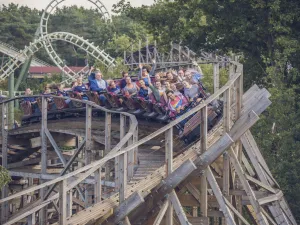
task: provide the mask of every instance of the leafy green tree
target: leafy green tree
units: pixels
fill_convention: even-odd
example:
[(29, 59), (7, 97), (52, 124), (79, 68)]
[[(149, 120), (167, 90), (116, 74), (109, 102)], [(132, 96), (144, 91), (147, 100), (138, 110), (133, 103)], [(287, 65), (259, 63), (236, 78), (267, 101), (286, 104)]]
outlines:
[(9, 176), (8, 172), (4, 167), (0, 166), (0, 189), (5, 185), (9, 183), (11, 181), (11, 177)]

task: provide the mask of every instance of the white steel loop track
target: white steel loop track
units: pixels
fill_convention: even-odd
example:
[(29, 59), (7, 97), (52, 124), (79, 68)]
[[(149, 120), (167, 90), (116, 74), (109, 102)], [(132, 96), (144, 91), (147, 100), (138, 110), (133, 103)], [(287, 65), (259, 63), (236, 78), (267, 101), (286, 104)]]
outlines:
[[(109, 65), (105, 57), (107, 54), (102, 50), (95, 46), (87, 40), (83, 39), (83, 38), (71, 33), (65, 32), (55, 32), (46, 35), (37, 39), (23, 50), (14, 58), (10, 59), (0, 70), (0, 79), (4, 79), (8, 76), (24, 63), (21, 59), (25, 57), (27, 58), (31, 55), (36, 52), (44, 46), (44, 40), (46, 39), (49, 41), (65, 41), (74, 45), (87, 52), (91, 56), (107, 65)], [(58, 67), (67, 75), (71, 78), (70, 81), (77, 77), (77, 74), (73, 72), (67, 67), (57, 64)]]
[[(48, 27), (48, 21), (51, 14), (58, 6), (58, 5), (67, 0), (52, 0), (43, 12), (40, 23), (40, 35), (43, 39), (43, 44), (47, 52), (51, 59), (64, 73), (70, 77), (71, 78), (65, 81), (68, 83), (78, 76), (78, 74), (70, 69), (58, 55), (55, 51), (51, 43), (52, 39), (49, 39), (47, 25)], [(108, 11), (102, 2), (98, 0), (86, 0), (88, 1), (95, 5), (96, 7), (100, 12), (106, 22), (111, 20), (110, 19), (110, 15)], [(110, 57), (108, 54), (101, 50), (101, 54), (102, 60), (100, 60), (105, 66), (109, 67), (114, 65), (114, 58)], [(94, 47), (92, 43), (87, 49), (83, 49), (91, 55), (93, 55), (93, 51), (99, 47)]]

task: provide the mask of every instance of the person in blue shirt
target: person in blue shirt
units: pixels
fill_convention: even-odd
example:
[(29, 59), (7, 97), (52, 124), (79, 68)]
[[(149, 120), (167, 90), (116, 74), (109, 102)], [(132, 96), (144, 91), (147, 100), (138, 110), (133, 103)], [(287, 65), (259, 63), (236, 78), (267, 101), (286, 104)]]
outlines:
[(191, 84), (198, 84), (202, 78), (203, 77), (200, 73), (196, 73), (192, 74), (192, 72), (188, 70), (185, 73), (185, 80)]
[(34, 97), (30, 97), (32, 94), (32, 92), (30, 88), (26, 88), (25, 91), (25, 96), (29, 96), (28, 97), (24, 97), (24, 101), (27, 101), (31, 103), (32, 104), (33, 104), (37, 103), (36, 99)]
[(150, 76), (154, 76), (154, 73), (156, 68), (156, 64), (154, 60), (153, 61), (153, 65), (150, 72), (148, 72), (147, 68), (143, 67), (143, 65), (141, 64), (139, 64), (140, 71), (139, 72), (138, 78), (139, 80), (142, 79), (144, 80), (146, 86), (148, 86), (152, 83), (151, 82)]
[(99, 92), (107, 89), (107, 82), (103, 79), (102, 78), (102, 73), (98, 70), (96, 71), (95, 72), (95, 73), (90, 75), (88, 79), (89, 79), (90, 86), (90, 90), (92, 91), (96, 91)]
[(120, 87), (117, 85), (116, 84), (114, 80), (111, 80), (109, 83), (108, 91), (115, 94), (119, 94), (121, 91)]
[[(90, 90), (93, 91), (99, 92), (107, 90), (107, 82), (103, 79), (102, 78), (102, 73), (98, 70), (97, 69), (94, 73), (94, 77), (93, 74), (91, 74), (88, 79), (89, 79), (90, 86)], [(106, 99), (104, 95), (102, 94), (100, 94), (99, 97), (100, 100), (103, 105), (105, 105)]]
[(144, 79), (140, 79), (139, 82), (140, 86), (140, 90), (138, 92), (138, 96), (146, 100), (150, 99), (149, 98), (148, 93), (148, 88), (145, 83)]
[[(62, 84), (58, 84), (57, 87), (57, 95), (59, 96), (68, 97), (67, 93), (64, 89), (64, 85)], [(65, 99), (66, 104), (69, 104), (71, 100), (69, 99)]]
[(82, 83), (84, 82), (83, 81), (81, 77), (80, 77), (78, 78), (77, 79), (77, 86), (74, 87), (73, 91), (76, 92), (77, 92), (77, 94), (81, 96), (83, 100), (88, 100), (88, 98), (85, 94), (84, 92), (88, 91), (88, 89), (86, 85)]

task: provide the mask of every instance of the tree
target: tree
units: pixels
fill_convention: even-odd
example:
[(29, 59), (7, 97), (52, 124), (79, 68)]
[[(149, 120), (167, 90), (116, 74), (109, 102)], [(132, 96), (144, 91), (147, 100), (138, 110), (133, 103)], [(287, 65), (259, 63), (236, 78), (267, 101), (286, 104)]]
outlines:
[(0, 166), (0, 189), (11, 181), (11, 179), (8, 173), (8, 172), (4, 167)]

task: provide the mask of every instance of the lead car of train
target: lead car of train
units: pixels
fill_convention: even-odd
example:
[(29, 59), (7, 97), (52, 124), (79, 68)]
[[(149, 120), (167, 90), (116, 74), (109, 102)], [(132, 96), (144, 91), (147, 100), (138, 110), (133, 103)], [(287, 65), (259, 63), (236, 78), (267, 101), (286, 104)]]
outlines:
[[(106, 99), (104, 107), (117, 112), (127, 112), (137, 116), (138, 121), (145, 120), (150, 120), (157, 123), (167, 123), (183, 115), (198, 104), (196, 101), (190, 102), (180, 114), (174, 115), (168, 109), (167, 104), (163, 99), (159, 102), (156, 102), (149, 94), (149, 100), (137, 97), (125, 97), (122, 93), (114, 94), (108, 91), (97, 92), (89, 91), (84, 92), (83, 95), (73, 91), (68, 91), (68, 96), (71, 98), (89, 100), (101, 106), (99, 96), (103, 95)], [(61, 98), (56, 98), (50, 95), (47, 95), (48, 103), (48, 120), (57, 120), (70, 117), (85, 117), (85, 106), (84, 102), (72, 101), (67, 101)], [(200, 135), (200, 131), (201, 117), (200, 112), (197, 112), (187, 118), (176, 126), (180, 138), (187, 144), (197, 139)], [(41, 107), (41, 98), (37, 97), (36, 100), (37, 102), (36, 107), (40, 110), (33, 109), (32, 104), (28, 101), (20, 100), (20, 107), (24, 113), (22, 119), (22, 126), (26, 126), (27, 124), (36, 123), (41, 120), (41, 115), (40, 111)], [(214, 101), (216, 102), (208, 106), (208, 131), (219, 121), (222, 116), (222, 101)], [(201, 84), (199, 84), (201, 91), (201, 97), (203, 101), (209, 96)], [(93, 110), (93, 116), (99, 117), (104, 115), (103, 111), (95, 108)], [(61, 96), (58, 92), (56, 93), (52, 93), (52, 95)], [(119, 83), (120, 79), (115, 80), (114, 82)]]

